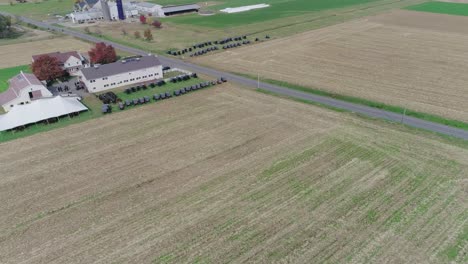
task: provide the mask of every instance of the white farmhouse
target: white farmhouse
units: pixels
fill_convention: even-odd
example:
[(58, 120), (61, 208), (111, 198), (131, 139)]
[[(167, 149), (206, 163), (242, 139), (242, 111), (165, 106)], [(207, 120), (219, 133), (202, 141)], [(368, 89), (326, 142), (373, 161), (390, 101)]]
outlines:
[(67, 71), (69, 74), (74, 75), (82, 68), (88, 66), (87, 60), (79, 53), (75, 51), (70, 51), (72, 52), (66, 52), (62, 53), (60, 52), (56, 52), (44, 54), (34, 55), (32, 58), (32, 62), (33, 62), (42, 56), (48, 56), (56, 58), (60, 63), (63, 70)]
[(86, 86), (89, 92), (92, 93), (101, 92), (106, 90), (134, 84), (149, 82), (163, 77), (162, 66), (158, 58), (152, 55), (118, 61), (113, 63), (86, 68), (81, 69), (80, 74), (79, 72), (80, 79)]
[(72, 22), (77, 24), (81, 24), (86, 22), (103, 20), (104, 18), (103, 12), (98, 10), (96, 10), (92, 9), (95, 11), (72, 12), (74, 13), (69, 14), (70, 19), (71, 17)]
[(46, 97), (52, 97), (52, 94), (33, 74), (25, 73), (22, 72), (9, 80), (9, 89), (2, 93), (0, 93), (0, 103), (5, 111), (7, 112), (16, 105), (20, 105), (29, 104), (33, 100), (40, 99)]

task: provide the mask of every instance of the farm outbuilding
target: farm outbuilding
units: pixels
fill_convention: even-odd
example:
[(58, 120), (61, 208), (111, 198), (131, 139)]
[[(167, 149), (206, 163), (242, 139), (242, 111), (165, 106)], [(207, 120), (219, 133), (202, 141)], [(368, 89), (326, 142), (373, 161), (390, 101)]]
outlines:
[(40, 99), (46, 97), (52, 97), (52, 94), (44, 85), (35, 75), (28, 73), (22, 72), (9, 80), (9, 88), (4, 92), (0, 94), (0, 104), (6, 112), (18, 105), (30, 104), (33, 100)]
[(151, 14), (154, 16), (160, 17), (164, 16), (164, 13), (161, 5), (153, 4), (155, 3), (141, 2), (132, 2), (133, 6), (141, 13), (144, 13)]
[(81, 80), (86, 86), (90, 94), (124, 86), (156, 80), (163, 77), (162, 65), (157, 57), (151, 55), (149, 56), (141, 56), (143, 57), (125, 59), (112, 63), (101, 65), (96, 65), (93, 67), (81, 69), (79, 75)]
[(200, 6), (196, 4), (191, 4), (187, 5), (183, 5), (171, 6), (166, 6), (162, 8), (162, 10), (165, 16), (169, 16), (174, 15), (187, 13), (198, 12), (200, 8)]

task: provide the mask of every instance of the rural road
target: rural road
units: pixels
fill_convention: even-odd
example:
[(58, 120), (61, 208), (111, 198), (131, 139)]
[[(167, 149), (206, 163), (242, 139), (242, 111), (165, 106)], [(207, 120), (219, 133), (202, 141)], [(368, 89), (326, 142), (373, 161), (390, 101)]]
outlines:
[[(231, 81), (247, 86), (260, 88), (277, 94), (313, 102), (340, 109), (349, 111), (370, 117), (383, 119), (397, 123), (401, 123), (409, 126), (466, 140), (468, 140), (468, 131), (412, 117), (405, 116), (404, 119), (401, 114), (394, 113), (379, 109), (357, 104), (347, 102), (328, 97), (302, 92), (279, 86), (261, 82), (259, 83), (255, 80), (206, 67), (186, 62), (178, 59), (159, 56), (161, 63), (166, 66), (181, 68), (203, 74), (214, 76), (222, 76)], [(82, 33), (51, 25), (51, 24), (30, 19), (25, 17), (16, 16), (24, 22), (29, 23), (45, 29), (52, 29), (59, 32), (92, 42), (104, 42), (113, 45), (114, 47), (123, 51), (140, 55), (148, 55), (145, 51), (102, 39)], [(0, 14), (9, 15), (8, 13), (0, 12)]]

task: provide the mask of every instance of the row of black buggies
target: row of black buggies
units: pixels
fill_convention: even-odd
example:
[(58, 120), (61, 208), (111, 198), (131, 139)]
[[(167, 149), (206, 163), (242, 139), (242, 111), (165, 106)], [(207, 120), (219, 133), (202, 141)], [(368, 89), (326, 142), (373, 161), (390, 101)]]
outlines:
[(221, 48), (226, 49), (233, 48), (243, 46), (241, 45), (246, 45), (252, 43), (249, 41), (244, 41), (241, 43), (242, 42), (227, 44), (229, 45), (225, 45)]
[(120, 100), (114, 92), (108, 92), (98, 95), (98, 97), (104, 104), (108, 104), (112, 103), (116, 104), (115, 103)]
[(214, 47), (209, 47), (209, 48), (194, 52), (193, 54), (190, 54), (190, 57), (199, 56), (209, 53), (209, 52), (218, 50), (220, 49), (216, 46), (212, 46)]
[(142, 84), (144, 85), (140, 85), (133, 87), (127, 88), (123, 91), (127, 94), (129, 94), (143, 90), (145, 90), (149, 88), (147, 87), (154, 88), (157, 86), (160, 87), (166, 84), (167, 83), (163, 80), (159, 81), (155, 83), (152, 83), (148, 85)]
[[(150, 83), (149, 85), (144, 85), (146, 84), (135, 86), (136, 87), (127, 88), (123, 91), (127, 94), (131, 94), (139, 91), (148, 89), (148, 87), (151, 88), (155, 88), (156, 86), (160, 87), (166, 84), (165, 80), (161, 80), (154, 83)], [(171, 78), (169, 82), (175, 83), (188, 80), (192, 78), (198, 78), (197, 74), (195, 73), (191, 73), (193, 74), (188, 74)]]
[[(179, 96), (185, 94), (189, 92), (194, 91), (208, 87), (213, 86), (211, 85), (221, 84), (228, 81), (223, 77), (219, 79), (214, 81), (202, 82), (198, 84), (190, 86), (175, 90), (172, 94), (168, 92), (156, 94), (153, 95), (153, 100), (156, 101), (163, 100), (169, 98), (173, 96)], [(124, 110), (127, 107), (144, 104), (151, 102), (150, 96), (142, 96), (144, 97), (137, 98), (130, 100), (125, 100), (125, 102), (118, 102), (118, 106), (120, 110)], [(109, 104), (104, 104), (101, 109), (103, 114), (112, 113), (112, 106)]]
[[(251, 43), (251, 41), (247, 40), (247, 36), (243, 36), (233, 37), (226, 38), (218, 41), (209, 41), (193, 45), (192, 47), (187, 48), (177, 51), (167, 51), (167, 54), (175, 56), (179, 56), (183, 55), (187, 53), (191, 53), (190, 56), (191, 57), (203, 55), (211, 51), (220, 50), (216, 45), (223, 45), (222, 48), (227, 49), (241, 46), (242, 45), (246, 45)], [(208, 46), (208, 48), (198, 51), (195, 50), (198, 48), (203, 48)], [(270, 35), (266, 35), (264, 39), (270, 39)], [(256, 42), (260, 41), (259, 37), (254, 39)], [(235, 43), (228, 44), (231, 42), (237, 42)], [(190, 52), (194, 51), (194, 53)]]
[[(212, 41), (208, 41), (201, 43), (196, 44), (191, 47), (187, 48), (177, 51), (168, 51), (167, 54), (175, 56), (179, 56), (196, 50), (198, 48), (200, 49), (205, 47), (209, 47), (209, 48), (203, 50), (201, 50), (206, 52), (202, 54), (205, 54), (210, 51), (218, 50), (219, 48), (215, 46), (214, 47), (210, 47), (209, 46), (218, 45), (223, 45), (233, 41), (239, 41), (246, 40), (247, 36), (246, 35), (242, 36), (225, 38), (220, 40)], [(203, 55), (198, 52), (196, 52), (192, 55), (194, 56)], [(216, 48), (214, 49), (209, 49), (211, 48)], [(198, 54), (198, 55), (193, 55), (196, 54)]]

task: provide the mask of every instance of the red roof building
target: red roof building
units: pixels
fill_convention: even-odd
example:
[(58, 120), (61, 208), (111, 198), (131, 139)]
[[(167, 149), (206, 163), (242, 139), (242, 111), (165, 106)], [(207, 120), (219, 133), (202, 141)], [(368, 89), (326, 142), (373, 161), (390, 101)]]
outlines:
[(56, 58), (61, 64), (64, 70), (65, 70), (71, 74), (77, 73), (81, 68), (86, 67), (88, 63), (87, 62), (86, 58), (76, 51), (71, 51), (69, 52), (56, 52), (44, 54), (41, 54), (32, 56), (32, 62), (33, 62), (42, 56), (48, 56)]

